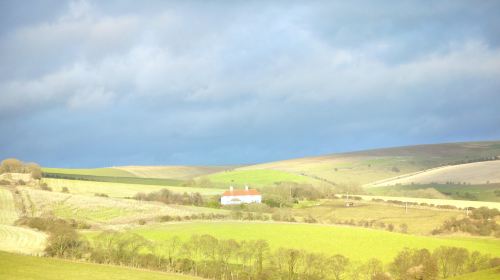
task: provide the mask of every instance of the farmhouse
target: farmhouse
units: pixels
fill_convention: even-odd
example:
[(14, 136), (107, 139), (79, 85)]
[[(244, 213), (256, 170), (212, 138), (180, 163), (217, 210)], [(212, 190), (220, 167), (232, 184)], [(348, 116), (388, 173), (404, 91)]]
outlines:
[(254, 189), (250, 189), (246, 185), (244, 190), (236, 190), (231, 186), (229, 190), (224, 192), (221, 198), (221, 204), (224, 205), (233, 205), (247, 203), (261, 203), (262, 197), (262, 196), (258, 191)]

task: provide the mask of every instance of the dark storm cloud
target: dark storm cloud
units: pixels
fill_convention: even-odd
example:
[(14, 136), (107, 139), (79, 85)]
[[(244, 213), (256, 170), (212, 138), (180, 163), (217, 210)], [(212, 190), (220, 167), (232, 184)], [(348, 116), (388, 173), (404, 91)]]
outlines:
[(14, 2), (1, 4), (0, 63), (0, 157), (14, 156), (56, 166), (95, 166), (129, 164), (219, 164), (254, 162), (373, 147), (447, 141), (500, 139), (500, 63), (498, 1), (446, 1), (384, 2), (354, 1), (350, 2), (218, 1), (209, 3), (204, 1), (149, 1), (145, 4), (134, 1), (85, 1), (63, 2), (42, 1), (24, 5)]

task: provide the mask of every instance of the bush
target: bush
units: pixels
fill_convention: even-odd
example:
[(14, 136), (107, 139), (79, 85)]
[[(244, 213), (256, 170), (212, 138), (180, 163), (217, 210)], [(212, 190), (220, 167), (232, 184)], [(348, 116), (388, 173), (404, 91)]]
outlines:
[(109, 197), (107, 194), (103, 193), (95, 193), (94, 195), (97, 197)]
[(52, 188), (48, 187), (46, 183), (44, 183), (40, 185), (40, 189), (46, 191), (52, 191)]
[(63, 193), (69, 193), (69, 189), (67, 187), (63, 187), (61, 191)]

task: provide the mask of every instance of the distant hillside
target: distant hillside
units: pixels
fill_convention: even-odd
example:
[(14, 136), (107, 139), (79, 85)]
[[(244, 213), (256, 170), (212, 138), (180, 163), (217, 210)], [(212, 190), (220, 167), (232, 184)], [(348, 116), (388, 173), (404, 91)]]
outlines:
[(494, 161), (488, 161), (454, 165), (435, 168), (414, 174), (410, 174), (406, 176), (401, 176), (394, 178), (387, 179), (377, 182), (371, 183), (370, 186), (384, 186), (397, 185), (420, 184), (439, 183), (443, 184), (450, 183), (464, 183), (477, 184), (500, 183), (500, 160), (496, 160)]
[[(282, 177), (282, 173), (286, 173), (300, 176), (300, 181), (308, 181), (303, 177), (311, 179), (315, 182), (319, 181), (334, 184), (363, 184), (425, 170), (446, 165), (480, 161), (500, 156), (500, 141), (492, 142), (478, 142), (456, 143), (424, 145), (379, 149), (321, 156), (293, 159), (247, 166), (234, 169), (233, 171), (213, 174), (205, 176), (213, 181), (243, 183), (251, 179), (256, 170), (268, 170), (279, 171)], [(272, 181), (272, 177), (267, 180)]]
[[(400, 177), (410, 174), (448, 165), (454, 165), (484, 161), (500, 156), (500, 141), (472, 142), (422, 145), (388, 148), (301, 158), (244, 166), (129, 166), (89, 169), (76, 169), (44, 168), (43, 171), (49, 173), (86, 175), (116, 177), (126, 177), (185, 180), (193, 179), (199, 182), (212, 182), (218, 187), (226, 187), (231, 184), (237, 186), (241, 186), (247, 184), (262, 187), (269, 186), (281, 181), (288, 181), (300, 183), (335, 185), (347, 184), (360, 186), (386, 179)], [(486, 181), (490, 179), (483, 178), (484, 173), (474, 175), (472, 171), (466, 176), (478, 181)], [(479, 166), (493, 164), (487, 162), (470, 165)]]
[(147, 178), (178, 179), (190, 179), (195, 177), (227, 170), (233, 169), (233, 166), (121, 166), (119, 167), (113, 167), (112, 169), (120, 170), (132, 174), (137, 177)]

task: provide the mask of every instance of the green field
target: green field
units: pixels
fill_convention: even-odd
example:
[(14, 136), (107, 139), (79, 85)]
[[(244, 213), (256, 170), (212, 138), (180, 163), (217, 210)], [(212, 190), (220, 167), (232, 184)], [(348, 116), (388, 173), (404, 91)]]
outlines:
[(45, 173), (71, 174), (76, 175), (89, 175), (98, 176), (121, 177), (135, 177), (135, 175), (127, 171), (113, 168), (100, 168), (84, 169), (62, 168), (49, 168), (45, 167), (41, 169)]
[(63, 187), (67, 187), (70, 193), (89, 195), (93, 195), (96, 193), (103, 193), (111, 197), (132, 197), (139, 192), (143, 192), (146, 193), (158, 191), (162, 189), (167, 189), (173, 192), (182, 193), (186, 192), (191, 193), (198, 192), (203, 195), (220, 195), (225, 191), (224, 189), (208, 188), (200, 188), (186, 187), (162, 185), (136, 184), (119, 183), (90, 181), (72, 180), (47, 178), (43, 178), (43, 182), (44, 182), (55, 191), (60, 192)]
[(436, 198), (441, 198), (439, 197), (433, 197), (440, 194), (449, 199), (470, 200), (500, 202), (500, 184), (498, 183), (475, 185), (453, 184), (439, 184), (433, 183), (431, 184), (424, 184), (402, 185), (393, 186), (375, 187), (367, 189), (368, 194), (387, 196), (402, 196), (413, 197)]
[(172, 274), (107, 265), (102, 265), (83, 263), (79, 263), (65, 260), (26, 256), (2, 252), (0, 250), (0, 279), (5, 280), (64, 280), (68, 279), (77, 280), (86, 280), (90, 279), (97, 280), (151, 280), (202, 279), (200, 278), (176, 274)]
[(308, 251), (319, 252), (331, 255), (336, 254), (342, 254), (353, 260), (365, 261), (371, 258), (377, 258), (385, 262), (391, 261), (397, 253), (405, 247), (414, 248), (424, 248), (433, 249), (440, 246), (448, 246), (463, 247), (469, 250), (475, 250), (495, 256), (500, 256), (500, 241), (492, 239), (466, 238), (445, 238), (416, 236), (362, 228), (320, 225), (276, 223), (254, 222), (192, 222), (190, 223), (176, 223), (138, 228), (131, 231), (151, 240), (164, 240), (176, 236), (186, 239), (195, 234), (209, 234), (221, 239), (250, 240), (264, 239), (268, 241), (273, 249), (279, 247), (303, 249)]
[(302, 183), (318, 183), (313, 179), (308, 177), (276, 170), (266, 169), (257, 169), (255, 170), (239, 170), (227, 171), (216, 173), (206, 176), (212, 182), (227, 186), (232, 185), (236, 187), (241, 187), (247, 184), (251, 187), (262, 187), (271, 186), (277, 182), (285, 182), (283, 181)]
[(447, 279), (454, 280), (496, 280), (500, 279), (500, 269), (498, 268), (493, 268), (491, 269), (478, 271), (473, 273), (470, 273), (455, 277), (449, 278)]

